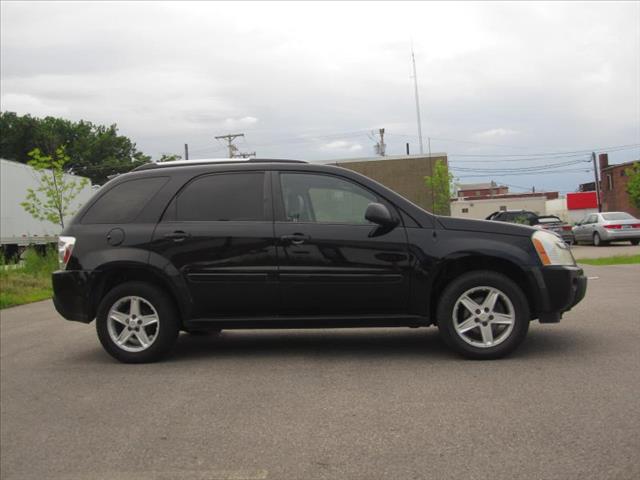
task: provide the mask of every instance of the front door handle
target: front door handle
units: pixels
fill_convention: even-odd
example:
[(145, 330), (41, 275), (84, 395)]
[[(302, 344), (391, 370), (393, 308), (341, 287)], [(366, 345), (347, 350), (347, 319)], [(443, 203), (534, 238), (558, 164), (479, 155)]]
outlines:
[(173, 232), (165, 234), (164, 236), (165, 238), (173, 240), (175, 242), (180, 242), (184, 240), (189, 237), (190, 237), (190, 234), (184, 231), (178, 230)]
[(300, 233), (293, 233), (295, 234), (281, 236), (280, 239), (283, 244), (287, 244), (300, 245), (304, 243), (305, 241), (310, 239), (310, 236)]

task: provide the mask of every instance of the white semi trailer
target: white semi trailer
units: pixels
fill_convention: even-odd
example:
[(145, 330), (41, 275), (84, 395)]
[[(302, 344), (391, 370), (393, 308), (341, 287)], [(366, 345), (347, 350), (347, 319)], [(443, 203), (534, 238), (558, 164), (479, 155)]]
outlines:
[[(57, 237), (61, 231), (61, 226), (47, 221), (40, 221), (31, 216), (20, 204), (25, 201), (28, 188), (37, 189), (39, 175), (31, 166), (10, 160), (0, 159), (0, 242), (4, 256), (13, 256), (29, 245), (43, 245), (57, 242)], [(89, 181), (75, 199), (70, 210), (75, 213), (92, 195), (94, 190)], [(69, 179), (80, 180), (84, 177), (64, 174)]]

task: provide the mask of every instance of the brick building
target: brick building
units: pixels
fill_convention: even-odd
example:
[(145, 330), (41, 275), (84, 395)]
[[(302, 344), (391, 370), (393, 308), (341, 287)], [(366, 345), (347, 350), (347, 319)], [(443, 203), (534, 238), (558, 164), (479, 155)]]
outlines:
[(629, 178), (625, 171), (639, 160), (613, 165), (608, 165), (608, 154), (600, 154), (599, 157), (602, 211), (621, 211), (629, 213), (637, 218), (640, 218), (640, 210), (632, 205), (628, 194), (626, 190)]
[(508, 186), (499, 186), (493, 181), (487, 183), (465, 184), (458, 185), (457, 197), (461, 198), (468, 197), (492, 197), (496, 195), (508, 194)]
[(434, 153), (430, 155), (425, 154), (417, 155), (380, 156), (371, 158), (328, 160), (321, 163), (334, 164), (360, 173), (381, 183), (387, 187), (399, 193), (428, 211), (433, 211), (433, 196), (431, 191), (425, 184), (424, 176), (432, 176), (436, 162), (441, 161), (447, 166), (447, 153)]

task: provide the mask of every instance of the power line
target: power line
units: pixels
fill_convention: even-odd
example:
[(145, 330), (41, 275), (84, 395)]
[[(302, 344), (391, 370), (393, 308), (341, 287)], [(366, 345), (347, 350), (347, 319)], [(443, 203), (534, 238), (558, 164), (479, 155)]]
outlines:
[(540, 156), (555, 156), (586, 155), (590, 155), (592, 151), (603, 151), (612, 152), (638, 148), (640, 148), (640, 144), (630, 144), (626, 145), (610, 146), (589, 148), (584, 150), (565, 151), (518, 154), (476, 154), (454, 153), (449, 154), (449, 156), (470, 157), (521, 157), (525, 156), (529, 157)]
[(575, 165), (582, 163), (588, 163), (590, 160), (572, 160), (570, 161), (560, 162), (541, 165), (520, 167), (516, 168), (480, 168), (458, 167), (453, 167), (452, 170), (457, 171), (479, 172), (490, 173), (494, 172), (498, 173), (505, 172), (510, 172), (541, 171)]
[(588, 173), (592, 171), (589, 169), (568, 169), (564, 170), (560, 170), (536, 172), (520, 172), (492, 174), (473, 174), (469, 175), (455, 176), (458, 178), (476, 178), (497, 177), (512, 176), (535, 175), (542, 175), (564, 173)]

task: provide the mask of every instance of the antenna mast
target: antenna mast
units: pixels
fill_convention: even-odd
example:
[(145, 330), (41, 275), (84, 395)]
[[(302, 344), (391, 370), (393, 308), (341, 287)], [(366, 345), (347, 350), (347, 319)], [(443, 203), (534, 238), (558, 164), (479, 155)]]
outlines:
[(414, 87), (416, 107), (417, 122), (419, 142), (419, 148), (420, 154), (424, 153), (422, 132), (421, 119), (419, 100), (418, 85), (417, 78), (415, 57), (413, 47), (413, 42), (411, 42), (411, 52), (413, 71)]

